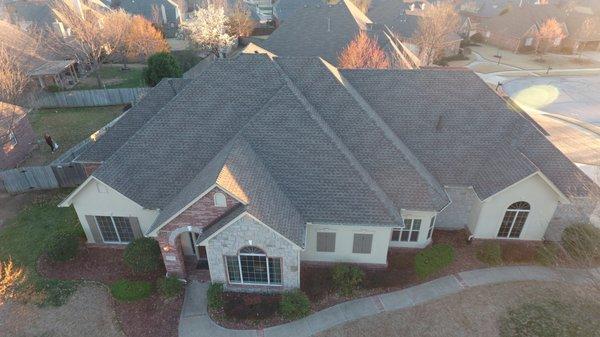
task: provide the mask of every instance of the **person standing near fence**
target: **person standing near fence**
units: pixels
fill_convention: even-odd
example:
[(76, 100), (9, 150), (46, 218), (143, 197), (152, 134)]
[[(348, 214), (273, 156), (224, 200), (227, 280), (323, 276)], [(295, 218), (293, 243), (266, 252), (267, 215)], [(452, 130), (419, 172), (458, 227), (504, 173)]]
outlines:
[(58, 144), (54, 142), (54, 141), (51, 136), (47, 133), (45, 133), (44, 136), (44, 138), (46, 142), (50, 147), (52, 152), (54, 152), (57, 148), (58, 150)]

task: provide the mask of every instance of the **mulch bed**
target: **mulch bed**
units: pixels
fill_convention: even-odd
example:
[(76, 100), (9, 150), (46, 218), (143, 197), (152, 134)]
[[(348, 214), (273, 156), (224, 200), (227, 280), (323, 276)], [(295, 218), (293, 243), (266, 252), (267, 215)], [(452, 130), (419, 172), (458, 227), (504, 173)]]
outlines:
[(278, 314), (279, 303), (282, 295), (274, 294), (244, 293), (230, 292), (223, 292), (224, 307), (219, 310), (209, 310), (212, 319), (220, 325), (226, 328), (233, 329), (260, 329), (271, 326), (279, 325), (290, 321), (285, 319)]
[[(155, 272), (146, 274), (135, 274), (125, 264), (122, 257), (124, 249), (112, 247), (96, 247), (83, 244), (76, 258), (65, 262), (54, 262), (43, 255), (38, 262), (38, 272), (48, 278), (68, 280), (76, 280), (100, 282), (108, 285), (120, 279), (147, 281), (153, 284), (165, 275), (164, 267)], [(130, 302), (113, 301), (117, 318), (125, 334), (129, 337), (176, 337), (178, 333), (178, 323), (183, 301), (183, 294), (171, 299), (165, 299), (156, 293), (146, 299)]]

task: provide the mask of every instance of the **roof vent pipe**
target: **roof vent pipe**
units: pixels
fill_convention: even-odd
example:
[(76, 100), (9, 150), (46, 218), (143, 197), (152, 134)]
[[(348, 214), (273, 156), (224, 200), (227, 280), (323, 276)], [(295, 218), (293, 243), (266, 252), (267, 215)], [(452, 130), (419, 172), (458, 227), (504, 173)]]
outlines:
[(330, 32), (331, 32), (331, 19), (329, 16), (327, 19), (327, 24), (328, 26), (327, 31)]

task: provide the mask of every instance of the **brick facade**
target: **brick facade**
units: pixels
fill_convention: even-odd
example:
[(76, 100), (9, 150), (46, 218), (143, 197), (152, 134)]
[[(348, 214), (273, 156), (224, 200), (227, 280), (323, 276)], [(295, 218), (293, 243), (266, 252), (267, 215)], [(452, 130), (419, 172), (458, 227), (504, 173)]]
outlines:
[(0, 143), (0, 165), (0, 169), (9, 169), (15, 167), (27, 158), (35, 143), (35, 134), (25, 114), (13, 125), (12, 130), (18, 143), (13, 147), (9, 144), (4, 145)]
[[(240, 202), (218, 188), (215, 188), (201, 198), (162, 228), (160, 230), (157, 237), (161, 250), (166, 269), (169, 274), (183, 278), (186, 276), (182, 250), (179, 238), (180, 234), (190, 232), (200, 233), (203, 228), (208, 226), (221, 217), (230, 209), (240, 203)], [(223, 193), (226, 197), (227, 207), (216, 207), (214, 203), (214, 195), (217, 193)]]

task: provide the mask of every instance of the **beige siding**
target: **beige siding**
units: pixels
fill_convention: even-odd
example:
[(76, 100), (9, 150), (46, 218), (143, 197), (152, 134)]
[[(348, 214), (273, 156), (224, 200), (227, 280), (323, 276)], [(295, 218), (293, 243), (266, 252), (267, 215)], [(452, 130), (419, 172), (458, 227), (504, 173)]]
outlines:
[[(326, 262), (346, 262), (350, 263), (383, 264), (387, 264), (387, 253), (390, 241), (392, 227), (355, 226), (345, 225), (337, 225), (307, 224), (306, 248), (301, 254), (301, 261)], [(353, 253), (354, 234), (373, 234), (371, 254)], [(335, 252), (317, 252), (317, 232), (327, 232), (336, 234), (335, 248)]]
[(91, 179), (79, 192), (73, 199), (72, 202), (86, 235), (88, 242), (94, 243), (94, 240), (85, 217), (86, 215), (99, 216), (113, 216), (134, 217), (138, 218), (141, 230), (145, 234), (152, 224), (158, 215), (158, 211), (144, 209), (139, 205), (116, 191), (107, 185), (95, 179)]
[(520, 237), (520, 239), (527, 240), (539, 240), (543, 239), (545, 233), (549, 222), (553, 215), (560, 198), (554, 190), (537, 174), (527, 178), (481, 202), (481, 204), (474, 208), (474, 217), (472, 222), (469, 227), (473, 235), (477, 238), (497, 238), (497, 233), (505, 212), (509, 205), (518, 201), (527, 201), (530, 205), (531, 209)]

